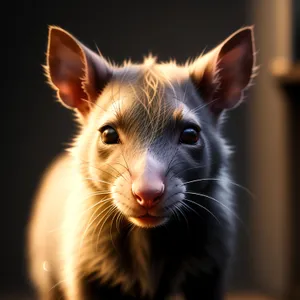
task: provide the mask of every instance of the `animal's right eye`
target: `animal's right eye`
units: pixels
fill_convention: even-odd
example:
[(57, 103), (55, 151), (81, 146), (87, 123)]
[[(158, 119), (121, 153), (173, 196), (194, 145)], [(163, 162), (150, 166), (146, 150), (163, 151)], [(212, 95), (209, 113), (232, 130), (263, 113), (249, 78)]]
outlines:
[(109, 126), (105, 126), (101, 128), (100, 127), (101, 138), (102, 142), (106, 144), (118, 144), (120, 141), (119, 136), (117, 132), (113, 127)]
[(200, 131), (194, 128), (187, 128), (183, 130), (180, 136), (180, 142), (183, 144), (196, 145), (200, 138)]

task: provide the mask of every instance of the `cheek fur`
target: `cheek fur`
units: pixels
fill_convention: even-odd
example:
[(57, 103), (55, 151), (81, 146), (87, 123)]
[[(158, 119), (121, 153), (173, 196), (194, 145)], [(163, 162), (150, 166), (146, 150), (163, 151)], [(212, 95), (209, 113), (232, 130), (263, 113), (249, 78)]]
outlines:
[(198, 179), (208, 177), (210, 173), (211, 167), (212, 162), (209, 154), (209, 150), (206, 144), (202, 146), (182, 146), (179, 152), (178, 151), (176, 160), (172, 163), (171, 169), (175, 176), (179, 178), (184, 182)]

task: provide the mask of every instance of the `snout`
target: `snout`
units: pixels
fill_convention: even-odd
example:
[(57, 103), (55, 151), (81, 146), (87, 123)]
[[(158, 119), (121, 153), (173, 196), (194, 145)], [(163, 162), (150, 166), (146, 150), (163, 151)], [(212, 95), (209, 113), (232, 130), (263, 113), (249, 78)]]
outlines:
[(141, 163), (138, 159), (135, 164), (131, 166), (127, 179), (120, 175), (116, 180), (112, 188), (112, 193), (114, 201), (117, 207), (128, 219), (132, 223), (140, 227), (147, 228), (159, 227), (169, 221), (174, 213), (174, 209), (177, 209), (179, 203), (184, 197), (184, 191), (185, 187), (179, 179), (175, 177), (170, 178), (170, 174), (166, 170), (165, 164), (155, 159), (152, 155), (148, 155), (145, 160)]
[(160, 202), (163, 196), (165, 188), (165, 184), (164, 183), (161, 179), (157, 178), (150, 178), (152, 177), (145, 179), (144, 178), (140, 178), (132, 183), (132, 193), (135, 199), (139, 205), (147, 209), (147, 210), (152, 208)]
[(131, 218), (131, 221), (137, 225), (143, 227), (154, 227), (160, 225), (165, 222), (165, 217), (157, 217), (152, 215), (151, 211), (163, 198), (165, 190), (165, 184), (162, 178), (158, 173), (152, 172), (152, 173), (141, 176), (137, 179), (133, 180), (131, 189), (134, 198), (138, 205), (143, 208), (146, 212), (145, 214), (135, 218)]

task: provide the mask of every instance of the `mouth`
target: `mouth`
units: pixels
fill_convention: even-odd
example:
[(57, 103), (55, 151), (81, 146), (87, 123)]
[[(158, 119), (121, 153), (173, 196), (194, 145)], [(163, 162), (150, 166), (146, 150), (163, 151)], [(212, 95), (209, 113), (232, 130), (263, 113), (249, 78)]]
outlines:
[(129, 220), (134, 224), (140, 227), (145, 228), (152, 228), (157, 227), (164, 224), (168, 219), (167, 217), (163, 217), (153, 216), (149, 214), (147, 214), (137, 217), (129, 217)]

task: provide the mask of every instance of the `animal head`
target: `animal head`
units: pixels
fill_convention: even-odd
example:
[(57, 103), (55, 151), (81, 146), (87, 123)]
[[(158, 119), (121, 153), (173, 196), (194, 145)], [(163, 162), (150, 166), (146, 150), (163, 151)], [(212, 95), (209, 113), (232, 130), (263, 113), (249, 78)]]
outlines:
[[(219, 122), (223, 112), (236, 107), (243, 99), (243, 93), (250, 84), (255, 64), (253, 36), (253, 27), (246, 27), (236, 32), (211, 51), (184, 65), (178, 65), (174, 62), (166, 63), (158, 63), (155, 57), (147, 57), (142, 64), (126, 63), (122, 66), (112, 65), (101, 55), (90, 50), (69, 33), (57, 27), (50, 27), (49, 34), (46, 71), (51, 86), (56, 90), (59, 101), (66, 107), (75, 111), (82, 128), (73, 148), (81, 164), (81, 175), (96, 192), (106, 193), (110, 202), (129, 222), (141, 227), (155, 227), (170, 221), (180, 208), (190, 210), (193, 194), (187, 189), (194, 181), (197, 193), (204, 191), (208, 184), (204, 179), (218, 176), (228, 154), (224, 149), (225, 145), (219, 131)], [(201, 204), (201, 198), (197, 197), (195, 203)]]

